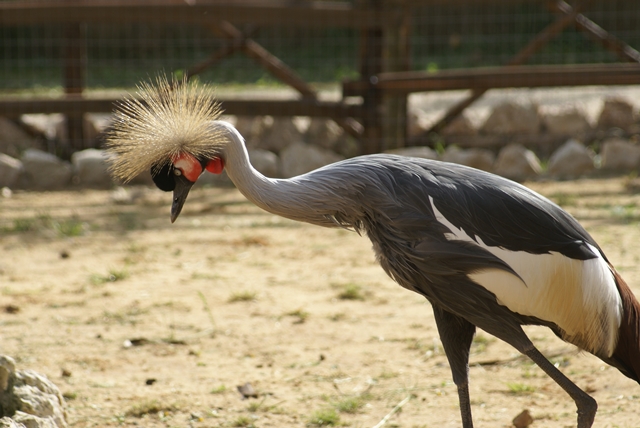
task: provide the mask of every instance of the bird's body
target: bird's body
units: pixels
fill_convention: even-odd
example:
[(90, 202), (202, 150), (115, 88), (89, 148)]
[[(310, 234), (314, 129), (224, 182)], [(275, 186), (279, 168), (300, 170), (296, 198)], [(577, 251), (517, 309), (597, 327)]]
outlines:
[[(239, 190), (258, 206), (277, 215), (322, 226), (351, 228), (369, 237), (382, 268), (403, 287), (423, 295), (431, 302), (440, 334), (458, 388), (464, 428), (472, 426), (468, 387), (468, 357), (472, 338), (477, 326), (503, 340), (531, 358), (577, 402), (579, 428), (591, 426), (597, 407), (594, 400), (576, 386), (537, 351), (522, 329), (521, 325), (534, 324), (547, 326), (563, 339), (597, 356), (640, 384), (640, 305), (592, 237), (568, 214), (554, 203), (521, 185), (488, 173), (454, 164), (390, 155), (371, 155), (345, 160), (290, 179), (273, 179), (264, 176), (251, 167), (242, 136), (229, 124), (211, 119), (206, 123), (215, 139), (211, 143), (210, 155), (193, 154), (183, 140), (172, 142), (173, 146), (181, 145), (168, 160), (151, 155), (144, 159), (154, 170), (154, 180), (164, 190), (174, 190), (173, 221), (178, 216), (193, 180), (204, 168), (218, 173), (223, 166)], [(120, 159), (113, 169), (124, 179), (133, 172), (123, 166), (127, 161), (140, 131), (121, 124), (121, 132), (110, 142)], [(167, 153), (166, 146), (157, 152)], [(184, 114), (184, 108), (174, 115)]]

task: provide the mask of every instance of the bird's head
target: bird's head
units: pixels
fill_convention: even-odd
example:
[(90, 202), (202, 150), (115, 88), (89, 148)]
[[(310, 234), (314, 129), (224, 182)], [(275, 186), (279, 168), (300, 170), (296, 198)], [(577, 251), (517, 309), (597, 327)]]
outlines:
[(174, 192), (171, 212), (171, 222), (175, 221), (180, 213), (191, 188), (203, 172), (222, 173), (224, 166), (224, 147), (227, 139), (224, 126), (218, 126), (221, 111), (209, 86), (183, 81), (169, 81), (163, 77), (158, 77), (154, 83), (143, 83), (138, 87), (137, 96), (129, 96), (116, 108), (114, 124), (107, 140), (111, 173), (118, 179), (127, 182), (144, 172), (150, 171), (154, 182), (161, 190)]

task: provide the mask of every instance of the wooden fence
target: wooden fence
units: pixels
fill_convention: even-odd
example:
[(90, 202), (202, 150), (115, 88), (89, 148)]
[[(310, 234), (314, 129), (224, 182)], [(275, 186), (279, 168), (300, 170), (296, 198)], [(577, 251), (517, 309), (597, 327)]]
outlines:
[[(509, 0), (509, 4), (532, 3), (553, 11), (557, 19), (539, 33), (502, 67), (478, 69), (445, 70), (431, 73), (410, 71), (410, 43), (412, 10), (422, 5), (440, 3), (466, 5), (468, 0), (359, 0), (352, 3), (323, 1), (287, 0), (114, 0), (110, 1), (90, 0), (22, 0), (0, 2), (0, 26), (59, 25), (64, 28), (63, 75), (64, 96), (56, 99), (37, 97), (0, 99), (0, 115), (12, 117), (27, 113), (64, 113), (67, 117), (67, 129), (70, 143), (69, 152), (85, 148), (82, 115), (87, 112), (110, 112), (117, 99), (84, 96), (86, 59), (85, 25), (95, 23), (117, 25), (129, 23), (181, 23), (206, 27), (216, 36), (226, 41), (223, 47), (199, 63), (184, 67), (188, 76), (194, 76), (237, 52), (242, 52), (278, 79), (296, 90), (300, 97), (294, 100), (221, 100), (225, 112), (234, 115), (268, 115), (324, 117), (333, 119), (348, 133), (359, 140), (365, 153), (373, 153), (392, 146), (427, 144), (429, 132), (438, 132), (490, 88), (597, 85), (623, 85), (640, 84), (640, 53), (612, 35), (588, 18), (588, 1), (584, 7), (570, 5), (562, 0)], [(238, 28), (245, 24), (260, 26), (325, 26), (355, 29), (360, 33), (358, 79), (343, 82), (342, 100), (321, 102), (316, 91), (283, 62)], [(577, 28), (599, 44), (616, 54), (621, 63), (556, 66), (524, 66), (533, 55), (569, 27)], [(427, 132), (411, 141), (406, 136), (407, 97), (411, 92), (470, 89), (471, 95), (452, 108)], [(486, 4), (505, 3), (505, 0), (474, 0)]]

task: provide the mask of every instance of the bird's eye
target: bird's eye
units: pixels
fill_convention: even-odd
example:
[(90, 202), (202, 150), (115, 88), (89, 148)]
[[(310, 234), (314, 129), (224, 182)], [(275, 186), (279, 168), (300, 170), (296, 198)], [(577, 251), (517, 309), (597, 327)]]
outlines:
[(179, 169), (175, 168), (174, 171), (173, 170), (175, 176), (180, 176), (182, 175), (182, 171)]

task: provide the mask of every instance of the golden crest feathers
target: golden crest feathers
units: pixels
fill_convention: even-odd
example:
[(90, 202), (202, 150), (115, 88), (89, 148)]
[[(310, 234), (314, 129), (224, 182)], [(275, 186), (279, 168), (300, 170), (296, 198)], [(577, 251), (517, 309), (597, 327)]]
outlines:
[(197, 158), (211, 158), (217, 154), (221, 137), (220, 131), (209, 123), (218, 118), (222, 111), (214, 96), (213, 91), (208, 85), (172, 79), (170, 83), (166, 77), (160, 76), (153, 82), (142, 82), (136, 90), (137, 97), (130, 95), (117, 106), (112, 129), (106, 143), (109, 155), (110, 171), (116, 177), (126, 182), (151, 169), (160, 169), (181, 153), (188, 153)]

